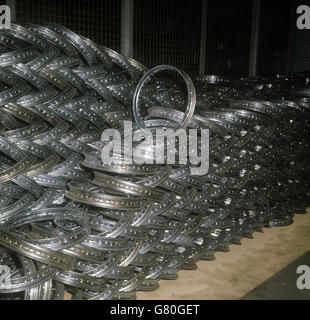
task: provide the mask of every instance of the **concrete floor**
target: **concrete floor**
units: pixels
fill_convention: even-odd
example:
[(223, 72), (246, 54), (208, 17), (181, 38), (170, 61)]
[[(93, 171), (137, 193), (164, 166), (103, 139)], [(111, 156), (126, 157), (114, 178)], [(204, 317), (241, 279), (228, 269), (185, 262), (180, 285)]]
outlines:
[(197, 299), (239, 299), (289, 264), (310, 250), (310, 207), (307, 215), (295, 215), (294, 220), (294, 224), (286, 227), (282, 227), (264, 228), (264, 233), (254, 232), (254, 239), (243, 238), (241, 246), (235, 245), (230, 245), (230, 252), (216, 252), (216, 261), (200, 261), (198, 264), (198, 270), (191, 271), (183, 270), (179, 271), (177, 280), (161, 280), (159, 289), (152, 292), (137, 292), (137, 299), (163, 299), (167, 300), (180, 299), (190, 300)]

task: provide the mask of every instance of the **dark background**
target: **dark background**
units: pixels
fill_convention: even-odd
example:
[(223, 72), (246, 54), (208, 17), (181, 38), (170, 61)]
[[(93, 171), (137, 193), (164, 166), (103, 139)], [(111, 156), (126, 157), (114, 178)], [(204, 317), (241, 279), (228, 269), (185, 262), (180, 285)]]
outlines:
[[(134, 11), (133, 58), (150, 67), (160, 64), (170, 64), (178, 67), (193, 75), (197, 75), (199, 71), (200, 37), (202, 0), (135, 0)], [(296, 9), (298, 4), (310, 4), (309, 0), (302, 1), (292, 0), (261, 0), (261, 7), (257, 71), (258, 75), (270, 75), (274, 73), (280, 73), (310, 70), (310, 57), (304, 52), (310, 52), (310, 35), (308, 30), (298, 31), (296, 27)], [(100, 1), (84, 0), (16, 0), (16, 20), (41, 24), (50, 21), (57, 22), (66, 26), (76, 32), (92, 39), (98, 43), (120, 52), (121, 28), (121, 0), (104, 0)], [(206, 73), (239, 76), (247, 76), (249, 69), (250, 37), (252, 13), (252, 0), (208, 0), (207, 17), (207, 28)]]

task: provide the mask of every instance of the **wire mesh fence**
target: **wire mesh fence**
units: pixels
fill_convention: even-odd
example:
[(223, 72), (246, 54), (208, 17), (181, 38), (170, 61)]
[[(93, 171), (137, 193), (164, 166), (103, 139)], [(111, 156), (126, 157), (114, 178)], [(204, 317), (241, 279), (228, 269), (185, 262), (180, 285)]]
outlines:
[(249, 59), (251, 23), (252, 1), (247, 1), (237, 0), (233, 1), (217, 0), (208, 0), (208, 6), (207, 27), (206, 34), (207, 38), (206, 59), (206, 73), (212, 74), (229, 75), (247, 75), (249, 67)]
[(113, 49), (119, 51), (120, 49), (121, 11), (121, 0), (88, 1), (84, 0), (16, 0), (16, 21), (36, 23), (40, 24), (48, 22), (55, 22), (65, 26), (77, 33), (92, 39), (97, 43)]
[[(133, 27), (133, 57), (137, 60), (149, 67), (161, 64), (168, 64), (181, 68), (192, 76), (199, 74), (200, 54), (202, 2), (206, 0), (134, 0)], [(49, 22), (55, 22), (63, 25), (78, 33), (92, 39), (97, 43), (119, 51), (121, 47), (121, 4), (122, 0), (106, 0), (102, 1), (82, 0), (16, 0), (16, 20), (20, 22), (42, 23)], [(248, 74), (250, 39), (251, 1), (237, 0), (233, 1), (215, 0), (208, 0), (207, 10), (206, 51), (206, 74), (243, 75)]]
[(162, 0), (151, 0), (147, 1), (141, 0), (135, 0), (134, 13), (134, 40), (133, 44), (134, 58), (148, 66), (153, 66), (161, 64), (170, 64), (181, 68), (188, 73), (192, 75), (198, 73), (199, 69), (200, 36), (201, 20), (201, 0), (172, 0), (168, 1)]

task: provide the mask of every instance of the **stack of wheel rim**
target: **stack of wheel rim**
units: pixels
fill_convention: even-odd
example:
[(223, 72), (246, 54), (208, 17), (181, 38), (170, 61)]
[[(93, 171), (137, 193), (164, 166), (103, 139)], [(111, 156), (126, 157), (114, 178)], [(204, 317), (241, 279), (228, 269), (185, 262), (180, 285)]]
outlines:
[[(309, 126), (310, 90), (306, 76), (278, 75), (271, 79), (259, 78), (230, 79), (212, 75), (200, 77), (193, 82), (187, 74), (174, 67), (162, 65), (150, 70), (139, 63), (56, 24), (48, 24), (44, 26), (12, 24), (11, 30), (0, 30), (0, 265), (9, 268), (9, 282), (0, 283), (0, 298), (5, 299), (64, 299), (66, 291), (72, 299), (135, 299), (137, 290), (156, 290), (160, 279), (177, 279), (179, 269), (195, 270), (198, 260), (213, 260), (215, 251), (228, 251), (230, 243), (239, 244), (242, 237), (249, 237), (266, 226), (281, 226), (291, 224), (295, 213), (304, 213), (309, 203)], [(201, 175), (192, 175), (188, 164), (168, 164), (165, 157), (161, 163), (105, 164), (100, 155), (107, 142), (100, 141), (104, 129), (117, 129), (125, 136), (124, 121), (133, 121), (133, 131), (161, 128), (209, 130), (209, 171)], [(146, 151), (144, 161), (150, 156)], [(124, 158), (123, 150), (118, 157)]]

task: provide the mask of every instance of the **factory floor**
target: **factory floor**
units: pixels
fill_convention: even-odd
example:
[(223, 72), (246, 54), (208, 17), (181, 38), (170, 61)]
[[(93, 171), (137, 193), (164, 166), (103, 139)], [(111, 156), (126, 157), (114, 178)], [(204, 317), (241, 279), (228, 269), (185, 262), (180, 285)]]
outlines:
[(254, 232), (254, 239), (245, 238), (241, 240), (242, 245), (230, 245), (230, 252), (217, 252), (215, 261), (199, 261), (197, 270), (191, 271), (183, 270), (179, 271), (177, 280), (163, 280), (159, 281), (160, 288), (152, 292), (137, 292), (137, 299), (165, 299), (184, 299), (188, 300), (203, 299), (305, 299), (310, 300), (310, 290), (298, 290), (296, 284), (298, 276), (296, 269), (298, 265), (310, 265), (310, 242), (310, 207), (307, 214), (295, 215), (293, 224), (285, 227), (264, 228), (264, 233)]

